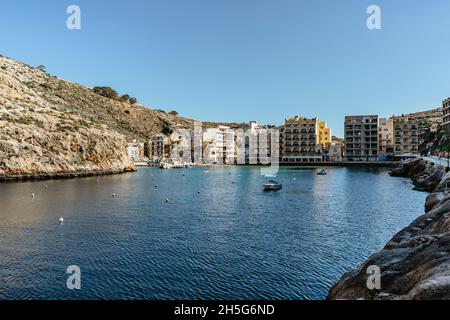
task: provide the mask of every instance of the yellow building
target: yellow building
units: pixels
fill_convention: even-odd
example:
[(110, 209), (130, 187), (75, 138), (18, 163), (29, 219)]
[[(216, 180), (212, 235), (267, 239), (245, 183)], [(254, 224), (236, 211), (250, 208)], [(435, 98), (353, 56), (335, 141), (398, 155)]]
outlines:
[(328, 149), (332, 141), (331, 129), (327, 127), (327, 123), (324, 121), (319, 121), (319, 137), (318, 135), (319, 140), (319, 144), (321, 144), (323, 149), (325, 150)]

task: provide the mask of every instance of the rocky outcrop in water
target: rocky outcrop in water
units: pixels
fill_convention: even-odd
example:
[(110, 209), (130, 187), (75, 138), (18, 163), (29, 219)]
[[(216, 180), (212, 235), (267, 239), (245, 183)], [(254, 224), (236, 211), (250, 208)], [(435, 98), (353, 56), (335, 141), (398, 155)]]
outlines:
[[(406, 299), (450, 299), (450, 193), (444, 192), (448, 177), (443, 173), (442, 168), (431, 165), (420, 159), (406, 162), (400, 167), (392, 172), (392, 176), (408, 176), (414, 179), (415, 183), (425, 189), (435, 186), (435, 192), (429, 195), (426, 202), (426, 214), (420, 217), (392, 238), (381, 252), (375, 254), (357, 269), (344, 275), (340, 281), (331, 288), (328, 299), (376, 299), (383, 300)], [(381, 271), (381, 289), (369, 289), (367, 285), (369, 266), (378, 266)]]
[(412, 159), (406, 161), (401, 164), (398, 168), (394, 169), (390, 172), (391, 176), (400, 177), (406, 177), (411, 178), (416, 189), (419, 190), (430, 192), (434, 191), (437, 188), (445, 174), (445, 168), (441, 166), (435, 165), (434, 163), (426, 161), (422, 159)]

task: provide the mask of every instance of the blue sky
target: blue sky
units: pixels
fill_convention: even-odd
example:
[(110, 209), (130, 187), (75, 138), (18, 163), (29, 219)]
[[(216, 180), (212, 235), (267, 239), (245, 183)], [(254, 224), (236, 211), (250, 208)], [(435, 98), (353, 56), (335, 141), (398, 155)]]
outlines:
[[(417, 111), (439, 106), (442, 100), (450, 96), (450, 0), (423, 1), (389, 0), (378, 1), (354, 0), (157, 0), (111, 0), (34, 1), (16, 0), (3, 5), (0, 14), (0, 53), (35, 66), (42, 64), (52, 73), (64, 79), (89, 85), (109, 85), (121, 93), (128, 93), (149, 107), (176, 111), (185, 116), (200, 120), (247, 122), (254, 119), (261, 123), (281, 124), (286, 116), (317, 116), (328, 122), (334, 133), (342, 137), (344, 116), (348, 114), (378, 114), (386, 116)], [(83, 29), (70, 31), (66, 27), (66, 9), (71, 3), (81, 6)], [(367, 30), (367, 7), (372, 4), (380, 5), (383, 30)]]

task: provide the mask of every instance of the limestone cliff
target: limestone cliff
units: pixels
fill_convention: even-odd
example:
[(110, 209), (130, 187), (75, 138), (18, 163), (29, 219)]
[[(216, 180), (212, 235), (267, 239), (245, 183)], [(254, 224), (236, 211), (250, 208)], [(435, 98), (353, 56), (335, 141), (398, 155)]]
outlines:
[(133, 166), (127, 154), (127, 140), (124, 136), (92, 116), (84, 113), (80, 106), (86, 107), (89, 103), (83, 95), (74, 90), (72, 99), (68, 99), (64, 91), (71, 87), (76, 88), (80, 86), (56, 79), (41, 71), (4, 57), (0, 57), (0, 180), (47, 177), (60, 177), (115, 173), (132, 170)]
[[(357, 269), (344, 275), (340, 281), (330, 290), (328, 298), (333, 299), (428, 299), (450, 299), (450, 194), (445, 191), (444, 187), (450, 176), (444, 174), (444, 168), (430, 164), (420, 159), (408, 161), (398, 168), (392, 171), (393, 176), (409, 176), (420, 189), (435, 190), (426, 200), (426, 214), (418, 218), (409, 226), (397, 234), (385, 247), (382, 251), (373, 255), (362, 265)], [(371, 290), (367, 288), (368, 267), (373, 265), (380, 267), (381, 271), (381, 290)]]

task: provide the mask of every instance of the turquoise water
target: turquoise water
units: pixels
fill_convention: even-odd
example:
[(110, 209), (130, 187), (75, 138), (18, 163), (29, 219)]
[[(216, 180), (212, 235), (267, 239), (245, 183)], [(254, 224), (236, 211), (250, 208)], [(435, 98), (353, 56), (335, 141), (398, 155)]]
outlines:
[[(275, 193), (263, 193), (261, 184), (265, 181), (258, 168), (242, 167), (195, 168), (182, 170), (141, 169), (136, 173), (102, 177), (0, 184), (0, 299), (324, 299), (331, 285), (344, 273), (356, 267), (370, 255), (381, 249), (390, 238), (422, 213), (426, 194), (413, 191), (408, 179), (390, 177), (384, 169), (329, 168), (327, 176), (316, 176), (317, 169), (284, 169), (277, 178), (283, 185), (283, 189)], [(67, 290), (65, 269), (70, 265), (78, 265), (81, 270), (81, 290)], [(62, 226), (57, 220), (64, 217)]]

